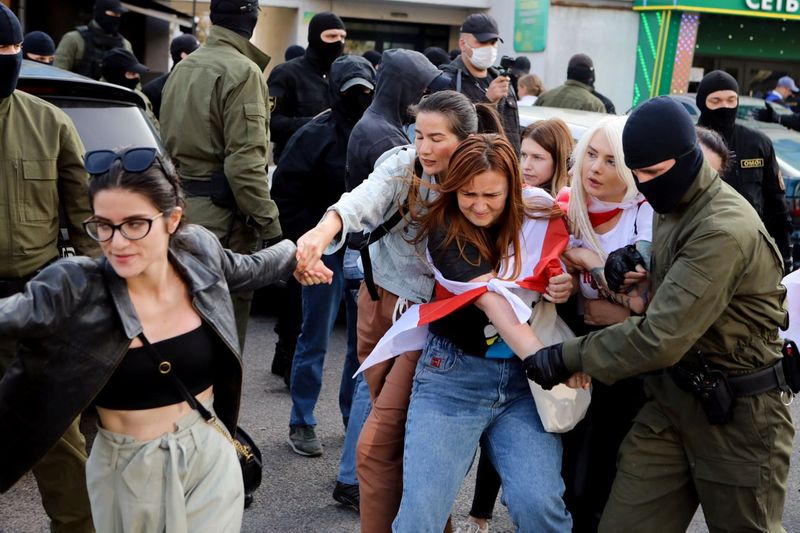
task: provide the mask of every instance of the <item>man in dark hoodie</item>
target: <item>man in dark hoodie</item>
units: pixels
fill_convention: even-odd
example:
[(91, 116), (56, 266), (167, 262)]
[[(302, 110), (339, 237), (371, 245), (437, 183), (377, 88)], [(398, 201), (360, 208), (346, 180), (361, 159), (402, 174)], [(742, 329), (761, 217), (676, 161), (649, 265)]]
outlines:
[[(328, 11), (315, 14), (308, 24), (308, 46), (303, 55), (275, 67), (267, 79), (272, 108), (270, 127), (271, 140), (274, 144), (273, 161), (278, 165), (284, 147), (293, 134), (314, 117), (330, 107), (330, 93), (328, 85), (328, 76), (332, 63), (343, 53), (346, 34), (344, 23), (338, 16)], [(288, 386), (292, 363), (301, 321), (300, 286), (293, 277), (287, 281), (282, 297), (284, 303), (279, 310), (274, 332), (278, 335), (271, 370), (273, 374), (282, 375)]]
[(142, 92), (147, 96), (151, 103), (156, 118), (160, 118), (160, 113), (163, 89), (171, 72), (180, 61), (199, 48), (200, 44), (196, 37), (190, 34), (183, 34), (171, 40), (170, 47), (170, 54), (173, 61), (173, 66), (171, 70), (149, 82), (142, 88)]
[(446, 88), (450, 80), (422, 54), (415, 51), (398, 49), (384, 51), (378, 72), (374, 99), (352, 131), (347, 150), (347, 190), (353, 189), (370, 175), (378, 158), (389, 149), (412, 143), (403, 128), (409, 121), (408, 108), (419, 101), (426, 90), (434, 91)]
[(94, 6), (94, 19), (87, 24), (65, 34), (60, 41), (55, 53), (54, 66), (99, 80), (101, 76), (101, 60), (104, 54), (113, 48), (122, 47), (132, 52), (131, 43), (121, 35), (118, 31), (122, 15), (128, 11), (121, 4), (120, 0), (97, 0)]
[[(282, 227), (286, 237), (295, 240), (315, 226), (330, 205), (334, 204), (345, 190), (345, 174), (347, 147), (351, 131), (371, 102), (375, 79), (375, 70), (366, 58), (349, 55), (338, 58), (332, 65), (329, 76), (331, 108), (317, 116), (295, 133), (287, 144), (273, 177), (272, 194), (280, 210)], [(296, 453), (307, 456), (318, 456), (323, 452), (314, 430), (316, 423), (313, 412), (321, 387), (323, 363), (340, 302), (344, 298), (346, 305), (348, 329), (347, 351), (342, 371), (339, 400), (342, 416), (346, 423), (347, 433), (340, 472), (333, 496), (340, 503), (357, 508), (359, 500), (358, 484), (355, 472), (355, 445), (369, 409), (369, 393), (363, 395), (360, 405), (354, 405), (354, 381), (352, 377), (358, 367), (356, 351), (356, 301), (344, 275), (344, 248), (336, 254), (323, 256), (323, 261), (334, 273), (332, 285), (319, 285), (320, 290), (312, 291), (302, 288), (303, 320), (291, 371), (292, 406), (289, 443)]]
[(308, 46), (303, 56), (294, 59), (275, 67), (267, 81), (271, 98), (274, 103), (270, 127), (271, 139), (274, 144), (273, 161), (278, 164), (284, 146), (295, 132), (315, 116), (330, 107), (328, 84), (328, 74), (332, 64), (343, 52), (346, 33), (343, 21), (335, 13), (324, 12), (315, 14), (308, 24)]
[(732, 155), (732, 168), (723, 178), (753, 206), (780, 250), (784, 263), (785, 273), (792, 271), (792, 253), (790, 241), (791, 222), (785, 202), (785, 187), (777, 162), (772, 142), (760, 131), (736, 124), (738, 104), (738, 82), (729, 74), (718, 69), (709, 73), (701, 80), (696, 97), (696, 103), (701, 112), (698, 124), (715, 131), (723, 136)]

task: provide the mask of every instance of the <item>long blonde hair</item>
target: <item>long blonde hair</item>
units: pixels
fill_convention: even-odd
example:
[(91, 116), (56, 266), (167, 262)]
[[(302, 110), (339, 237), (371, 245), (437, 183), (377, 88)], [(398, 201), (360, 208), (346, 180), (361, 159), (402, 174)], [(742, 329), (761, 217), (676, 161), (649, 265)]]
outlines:
[(631, 170), (625, 165), (622, 144), (622, 133), (626, 120), (625, 116), (610, 116), (603, 119), (584, 133), (574, 150), (573, 157), (572, 175), (568, 216), (571, 232), (576, 238), (580, 239), (591, 249), (600, 255), (603, 260), (608, 256), (603, 249), (591, 224), (589, 218), (587, 205), (588, 195), (583, 186), (583, 180), (584, 168), (583, 161), (592, 138), (599, 132), (603, 134), (611, 147), (618, 176), (626, 186), (626, 193), (623, 200), (633, 199), (638, 193)]

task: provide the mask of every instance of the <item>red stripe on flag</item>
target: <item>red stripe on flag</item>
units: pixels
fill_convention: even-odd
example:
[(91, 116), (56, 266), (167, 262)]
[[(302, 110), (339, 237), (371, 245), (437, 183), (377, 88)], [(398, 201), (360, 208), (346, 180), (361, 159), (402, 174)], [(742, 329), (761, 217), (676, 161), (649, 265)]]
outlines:
[[(437, 320), (453, 312), (474, 302), (480, 296), (488, 291), (488, 287), (484, 286), (473, 289), (461, 294), (448, 297), (428, 303), (420, 305), (419, 310), (420, 319), (418, 325), (422, 326)], [(439, 297), (438, 288), (437, 289), (437, 298)]]
[(544, 293), (550, 278), (563, 273), (560, 261), (560, 257), (569, 243), (569, 234), (563, 217), (549, 221), (542, 247), (542, 254), (539, 261), (534, 269), (533, 275), (516, 282), (523, 288)]

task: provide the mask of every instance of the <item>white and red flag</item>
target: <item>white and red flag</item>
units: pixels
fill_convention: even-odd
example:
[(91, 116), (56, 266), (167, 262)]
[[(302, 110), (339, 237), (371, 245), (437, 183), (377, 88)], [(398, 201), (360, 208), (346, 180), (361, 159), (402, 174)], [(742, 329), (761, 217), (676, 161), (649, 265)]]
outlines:
[[(413, 305), (392, 325), (357, 371), (355, 375), (373, 366), (408, 351), (421, 350), (425, 344), (429, 324), (472, 303), (483, 294), (490, 291), (502, 295), (510, 304), (520, 322), (527, 322), (531, 315), (530, 299), (524, 299), (515, 293), (522, 289), (544, 293), (550, 278), (564, 272), (560, 258), (569, 243), (569, 235), (563, 218), (550, 219), (544, 218), (526, 218), (520, 236), (522, 265), (519, 277), (515, 279), (503, 279), (508, 271), (513, 273), (515, 257), (502, 265), (499, 276), (486, 282), (458, 282), (446, 279), (433, 265), (430, 256), (427, 257), (436, 278), (434, 299), (429, 303)], [(541, 189), (526, 188), (522, 191), (524, 198), (542, 197), (552, 199)]]

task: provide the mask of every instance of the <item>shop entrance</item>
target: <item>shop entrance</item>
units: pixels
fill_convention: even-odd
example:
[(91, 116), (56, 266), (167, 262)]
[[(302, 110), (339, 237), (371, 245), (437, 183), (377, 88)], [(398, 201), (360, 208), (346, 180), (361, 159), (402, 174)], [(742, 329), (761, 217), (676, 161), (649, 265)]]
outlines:
[(450, 27), (445, 25), (433, 25), (377, 21), (370, 21), (362, 19), (344, 18), (343, 20), (347, 29), (346, 53), (359, 55), (368, 50), (375, 50), (379, 52), (393, 48), (400, 48), (414, 50), (422, 52), (426, 47), (437, 46), (447, 50), (449, 41)]
[(800, 79), (800, 22), (775, 19), (764, 19), (738, 16), (707, 14), (701, 15), (693, 66), (703, 68), (706, 73), (717, 69), (724, 70), (736, 78), (739, 83), (741, 93), (760, 97), (774, 88), (777, 79), (785, 75), (790, 75), (796, 79)]

